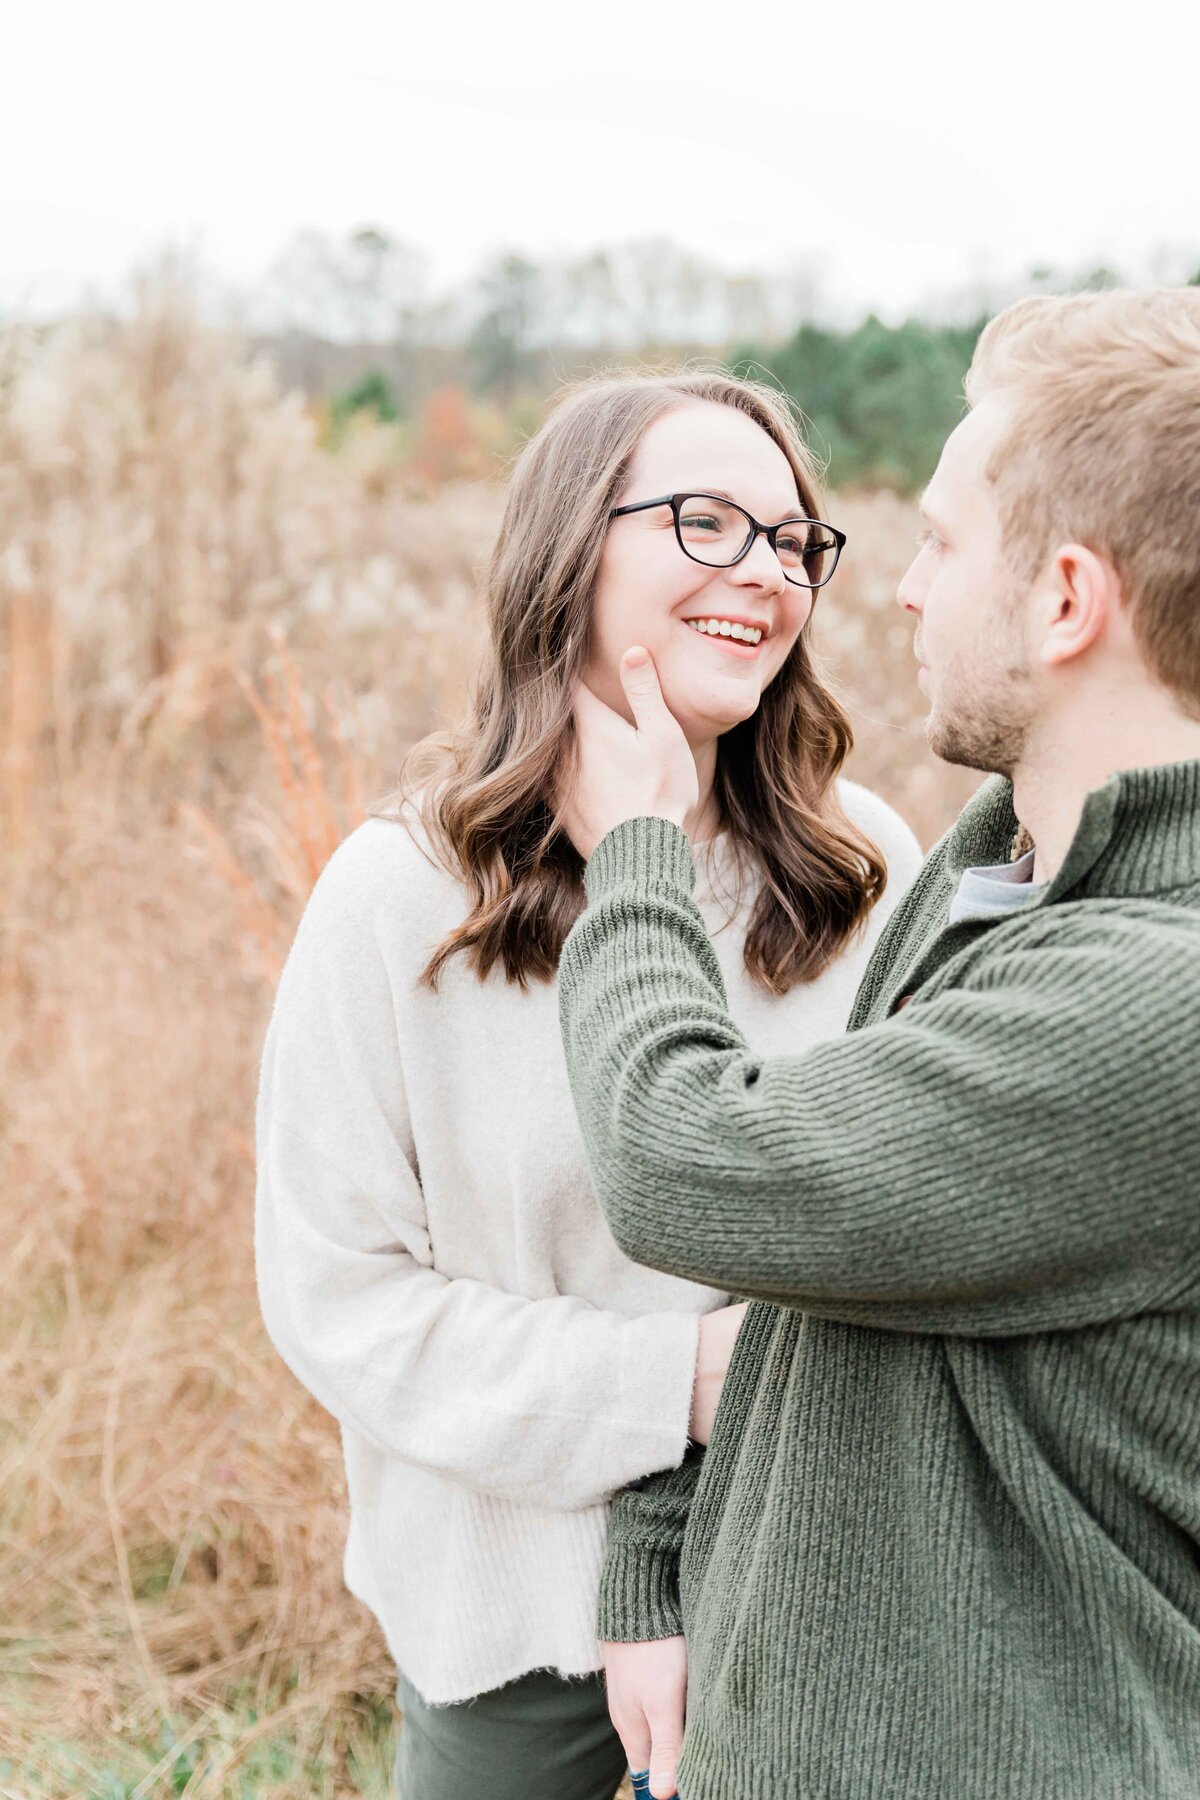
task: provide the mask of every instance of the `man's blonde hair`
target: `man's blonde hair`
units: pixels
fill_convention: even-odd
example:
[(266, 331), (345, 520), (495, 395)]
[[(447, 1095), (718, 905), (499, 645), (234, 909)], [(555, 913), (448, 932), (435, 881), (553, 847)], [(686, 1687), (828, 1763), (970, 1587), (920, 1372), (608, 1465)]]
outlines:
[(981, 335), (966, 381), (967, 400), (973, 406), (990, 393), (1013, 397), (1012, 421), (986, 471), (997, 492), (1011, 562), (1022, 578), (1032, 580), (1058, 542), (1079, 541), (1111, 561), (1120, 576), (1138, 646), (1150, 671), (1191, 714), (1200, 714), (1200, 287), (1136, 292), (1122, 290), (1020, 300), (993, 319)]

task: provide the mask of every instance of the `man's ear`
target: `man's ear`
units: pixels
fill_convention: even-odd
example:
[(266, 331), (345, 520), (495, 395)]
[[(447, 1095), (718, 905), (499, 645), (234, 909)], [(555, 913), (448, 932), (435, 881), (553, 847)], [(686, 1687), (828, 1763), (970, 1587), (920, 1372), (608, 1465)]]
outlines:
[(1087, 650), (1117, 622), (1121, 612), (1121, 583), (1111, 562), (1084, 545), (1069, 543), (1058, 548), (1047, 573), (1046, 604), (1042, 614), (1044, 628), (1040, 653), (1042, 661), (1050, 666), (1065, 664)]

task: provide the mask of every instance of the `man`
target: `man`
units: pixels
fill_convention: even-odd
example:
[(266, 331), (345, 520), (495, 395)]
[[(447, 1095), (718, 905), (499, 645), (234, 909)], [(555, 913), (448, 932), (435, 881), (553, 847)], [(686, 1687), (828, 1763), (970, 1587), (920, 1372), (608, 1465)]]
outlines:
[(651, 1765), (651, 1794), (673, 1792), (687, 1666), (687, 1726), (676, 1778), (684, 1800), (1195, 1800), (1200, 1772), (1200, 290), (1023, 301), (986, 329), (967, 381), (971, 410), (949, 440), (923, 503), (928, 530), (897, 597), (914, 618), (931, 747), (946, 760), (994, 772), (932, 855), (880, 940), (845, 1038), (793, 1057), (758, 1057), (729, 1020), (716, 961), (690, 897), (694, 867), (681, 824), (696, 794), (690, 758), (643, 650), (627, 655), (624, 678), (634, 727), (581, 691), (579, 776), (565, 822), (586, 855), (589, 906), (567, 943), (560, 978), (565, 1048), (598, 1194), (618, 1242), (635, 1259), (751, 1297), (707, 1452), (617, 1498), (600, 1612), (612, 1712), (635, 1767)]

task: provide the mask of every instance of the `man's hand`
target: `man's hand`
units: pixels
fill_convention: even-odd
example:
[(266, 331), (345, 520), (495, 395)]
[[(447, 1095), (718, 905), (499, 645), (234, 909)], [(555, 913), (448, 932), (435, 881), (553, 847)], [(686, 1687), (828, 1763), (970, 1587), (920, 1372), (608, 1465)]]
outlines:
[(683, 1739), (687, 1678), (687, 1656), (684, 1636), (641, 1643), (603, 1643), (609, 1713), (633, 1772), (650, 1771), (650, 1793), (657, 1800), (668, 1800), (676, 1794), (675, 1773)]
[(695, 1380), (688, 1436), (695, 1442), (707, 1445), (721, 1397), (729, 1363), (747, 1308), (746, 1302), (720, 1308), (702, 1315), (700, 1321)]
[(664, 702), (652, 658), (642, 646), (634, 646), (623, 656), (619, 672), (636, 726), (632, 726), (581, 683), (575, 697), (576, 761), (574, 784), (557, 796), (559, 820), (585, 861), (608, 832), (627, 820), (648, 815), (670, 819), (682, 828), (699, 801), (696, 765), (684, 733)]

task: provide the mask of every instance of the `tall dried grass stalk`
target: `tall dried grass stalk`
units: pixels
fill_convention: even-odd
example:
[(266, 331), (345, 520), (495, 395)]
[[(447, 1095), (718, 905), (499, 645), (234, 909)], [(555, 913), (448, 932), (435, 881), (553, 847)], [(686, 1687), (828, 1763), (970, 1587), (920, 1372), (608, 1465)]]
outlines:
[[(60, 781), (68, 776), (72, 737), (68, 713), (68, 672), (70, 651), (57, 617), (52, 594), (11, 574), (6, 581), (0, 575), (0, 619), (3, 623), (3, 708), (0, 712), (0, 816), (7, 856), (20, 860), (31, 836), (35, 803), (47, 765)], [(21, 560), (11, 554), (7, 560), (10, 569)]]
[(329, 742), (328, 752), (319, 745), (309, 715), (311, 708), (281, 628), (276, 623), (269, 628), (279, 672), (265, 666), (261, 674), (263, 693), (239, 669), (232, 672), (257, 721), (275, 780), (276, 800), (272, 806), (259, 801), (240, 827), (254, 842), (272, 885), (268, 893), (230, 844), (229, 836), (204, 808), (184, 801), (180, 816), (198, 835), (196, 851), (235, 897), (254, 966), (271, 988), (276, 987), (301, 908), (334, 849), (365, 815), (363, 762), (346, 734), (332, 686), (325, 687), (318, 703)]

